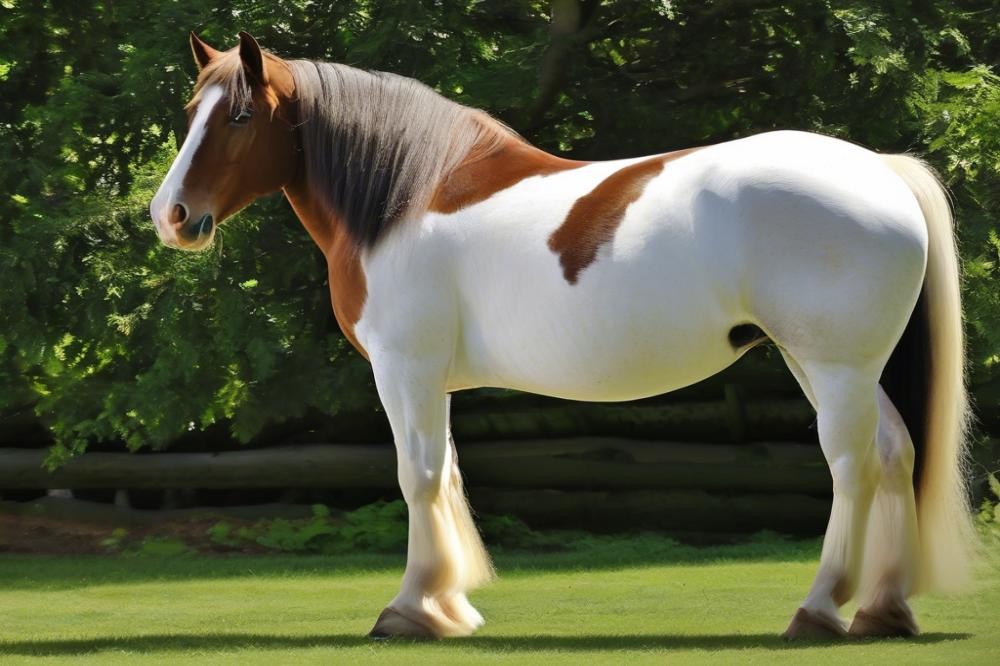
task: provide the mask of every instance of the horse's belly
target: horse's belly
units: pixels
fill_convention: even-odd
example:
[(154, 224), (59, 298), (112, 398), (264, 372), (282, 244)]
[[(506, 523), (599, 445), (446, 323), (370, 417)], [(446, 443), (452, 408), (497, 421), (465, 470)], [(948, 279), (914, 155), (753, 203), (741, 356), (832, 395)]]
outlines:
[(659, 394), (695, 383), (724, 369), (739, 356), (727, 339), (732, 326), (746, 322), (738, 297), (739, 278), (731, 258), (739, 251), (728, 238), (707, 240), (691, 232), (691, 210), (647, 205), (641, 200), (627, 210), (612, 240), (599, 248), (595, 259), (570, 280), (549, 241), (567, 215), (561, 210), (549, 215), (525, 211), (479, 220), (479, 234), (465, 238), (459, 252), (461, 341), (453, 369), (456, 385), (505, 387), (573, 399), (606, 401), (625, 400)]
[(690, 351), (689, 355), (683, 359), (674, 354), (664, 354), (662, 349), (590, 349), (575, 355), (555, 354), (539, 362), (534, 368), (526, 368), (519, 364), (498, 363), (489, 368), (481, 366), (456, 382), (452, 390), (473, 386), (495, 386), (573, 400), (592, 401), (621, 401), (642, 398), (669, 392), (701, 381), (724, 369), (737, 358), (732, 349), (707, 349), (697, 346), (685, 349), (675, 346), (673, 352)]
[[(589, 298), (544, 298), (544, 292), (532, 303), (490, 300), (494, 308), (475, 322), (467, 322), (463, 329), (462, 351), (454, 367), (457, 383), (473, 386), (497, 386), (577, 400), (610, 401), (628, 400), (668, 392), (697, 382), (719, 372), (739, 357), (727, 338), (736, 319), (709, 299), (700, 298), (700, 307), (680, 301), (699, 300), (698, 287), (683, 295), (660, 292), (661, 299), (627, 298), (591, 293)], [(520, 312), (515, 326), (491, 313)]]

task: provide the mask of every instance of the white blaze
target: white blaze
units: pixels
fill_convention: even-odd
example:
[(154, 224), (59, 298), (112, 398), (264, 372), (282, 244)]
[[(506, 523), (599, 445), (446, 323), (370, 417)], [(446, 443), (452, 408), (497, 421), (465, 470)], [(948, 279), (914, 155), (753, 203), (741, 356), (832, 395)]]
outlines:
[[(169, 222), (171, 206), (182, 202), (178, 196), (194, 155), (204, 136), (210, 115), (223, 94), (223, 89), (217, 85), (206, 86), (202, 92), (197, 111), (189, 132), (179, 152), (150, 205), (150, 214), (163, 242), (172, 245), (176, 245), (176, 231)], [(196, 215), (197, 211), (188, 210), (189, 215)]]

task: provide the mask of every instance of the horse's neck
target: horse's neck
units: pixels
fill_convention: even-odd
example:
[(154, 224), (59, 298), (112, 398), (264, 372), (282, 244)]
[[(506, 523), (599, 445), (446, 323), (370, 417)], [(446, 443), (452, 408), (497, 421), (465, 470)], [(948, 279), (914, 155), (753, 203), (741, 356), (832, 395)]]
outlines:
[[(557, 157), (512, 136), (505, 139), (494, 149), (485, 155), (477, 155), (475, 150), (444, 179), (434, 191), (428, 206), (428, 211), (448, 214), (482, 201), (526, 178), (577, 168), (588, 163)], [(297, 215), (315, 242), (329, 259), (353, 244), (346, 225), (310, 189), (304, 166), (299, 169), (295, 178), (284, 188), (284, 192)]]
[(295, 213), (317, 246), (328, 256), (338, 237), (345, 234), (342, 226), (326, 211), (320, 201), (310, 191), (304, 169), (300, 168), (294, 179), (283, 188), (284, 193)]

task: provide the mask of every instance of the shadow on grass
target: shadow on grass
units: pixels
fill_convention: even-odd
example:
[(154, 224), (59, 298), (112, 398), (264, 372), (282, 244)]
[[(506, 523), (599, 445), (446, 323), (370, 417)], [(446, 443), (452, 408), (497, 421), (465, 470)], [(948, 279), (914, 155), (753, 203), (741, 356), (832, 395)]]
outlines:
[[(490, 650), (548, 651), (681, 650), (690, 649), (713, 650), (760, 648), (780, 650), (858, 644), (853, 641), (805, 641), (787, 642), (776, 634), (682, 635), (669, 634), (552, 636), (540, 635), (516, 636), (476, 636), (433, 643), (401, 639), (377, 642), (361, 635), (347, 634), (288, 636), (234, 633), (201, 635), (179, 634), (156, 634), (127, 637), (106, 637), (89, 639), (43, 640), (0, 642), (0, 654), (46, 656), (78, 656), (110, 650), (143, 653), (174, 651), (211, 651), (370, 647), (378, 646), (381, 650), (433, 645)], [(904, 641), (913, 644), (928, 644), (971, 638), (971, 633), (928, 633)], [(884, 640), (865, 640), (866, 645)], [(903, 643), (903, 639), (885, 639)]]
[[(286, 554), (260, 555), (122, 556), (78, 556), (0, 555), (0, 590), (25, 589), (69, 589), (94, 585), (117, 585), (130, 583), (265, 577), (327, 577), (380, 572), (398, 574), (406, 562), (401, 551), (397, 554), (360, 553), (323, 556)], [(518, 551), (501, 548), (491, 548), (500, 575), (558, 571), (603, 571), (646, 566), (693, 566), (726, 563), (807, 562), (817, 559), (820, 540), (789, 540), (770, 535), (731, 545), (694, 547), (654, 534), (640, 534), (635, 536), (601, 537), (581, 541), (566, 551)]]

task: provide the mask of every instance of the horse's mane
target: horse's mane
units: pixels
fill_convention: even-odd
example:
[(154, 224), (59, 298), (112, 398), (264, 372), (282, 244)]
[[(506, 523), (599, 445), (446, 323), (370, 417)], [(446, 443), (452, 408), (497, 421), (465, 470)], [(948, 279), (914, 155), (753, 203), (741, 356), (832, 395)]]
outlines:
[[(417, 80), (389, 73), (361, 70), (345, 65), (302, 60), (283, 61), (290, 67), (295, 83), (303, 154), (310, 188), (327, 208), (340, 217), (358, 248), (371, 248), (396, 222), (425, 212), (437, 187), (459, 164), (491, 154), (507, 138), (521, 139), (511, 130), (482, 111), (453, 102)], [(223, 86), (234, 115), (252, 105), (252, 89), (239, 57), (221, 57), (207, 66), (189, 106), (196, 104), (201, 90), (210, 83)], [(278, 60), (272, 54), (264, 52), (265, 59)]]
[(372, 247), (394, 223), (425, 211), (438, 184), (472, 153), (487, 154), (512, 132), (480, 111), (452, 102), (416, 80), (388, 73), (364, 71), (343, 65), (300, 60), (289, 62), (295, 81), (302, 143), (310, 187), (334, 211), (341, 216), (358, 247)]

